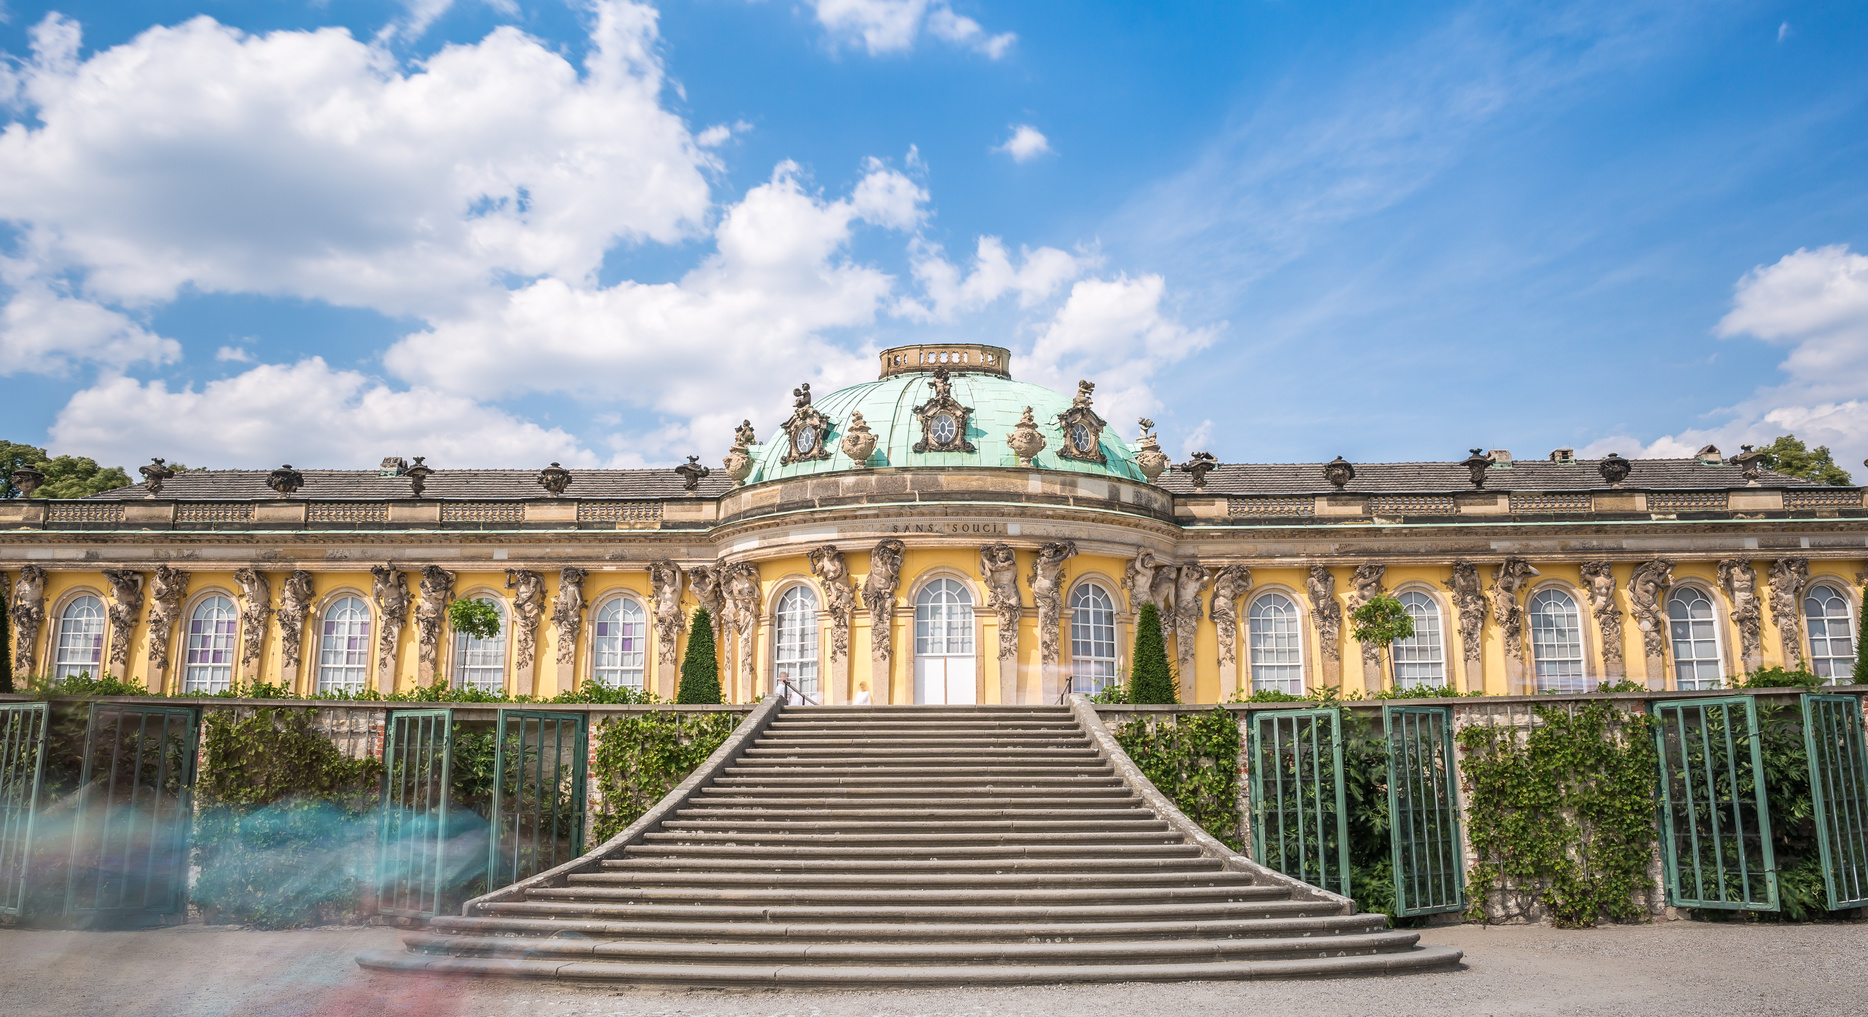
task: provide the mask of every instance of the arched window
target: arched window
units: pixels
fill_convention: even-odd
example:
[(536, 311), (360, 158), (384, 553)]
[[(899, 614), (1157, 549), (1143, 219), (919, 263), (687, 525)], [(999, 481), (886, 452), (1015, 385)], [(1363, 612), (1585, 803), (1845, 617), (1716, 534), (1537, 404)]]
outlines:
[(54, 678), (60, 679), (81, 674), (99, 678), (105, 619), (103, 603), (98, 597), (89, 594), (76, 597), (66, 605), (59, 620), (54, 661)]
[(1690, 586), (1682, 586), (1675, 589), (1668, 598), (1668, 613), (1678, 689), (1687, 690), (1719, 688), (1722, 683), (1722, 665), (1713, 603), (1704, 591)]
[(498, 617), (498, 630), (494, 636), (484, 639), (474, 638), (464, 633), (455, 632), (454, 661), (454, 685), (458, 688), (472, 688), (491, 693), (501, 692), (504, 688), (507, 638), (506, 613), (503, 603), (496, 597), (478, 596), (471, 599), (492, 605)]
[(1820, 584), (1811, 587), (1804, 596), (1804, 611), (1811, 652), (1811, 667), (1815, 674), (1835, 682), (1852, 675), (1855, 653), (1855, 637), (1853, 622), (1846, 597), (1832, 586)]
[(596, 615), (593, 638), (593, 676), (598, 683), (614, 687), (643, 688), (646, 653), (646, 612), (640, 602), (630, 597), (615, 597), (601, 605)]
[(976, 673), (974, 653), (974, 606), (969, 589), (958, 580), (938, 577), (920, 589), (915, 597), (915, 702), (921, 704), (973, 704), (976, 700)]
[(817, 611), (817, 596), (808, 586), (795, 585), (781, 595), (776, 607), (775, 646), (775, 692), (783, 689), (782, 681), (788, 681), (794, 694), (807, 697), (814, 702), (822, 702), (819, 693)]
[(1112, 597), (1101, 586), (1085, 582), (1077, 585), (1070, 596), (1071, 691), (1088, 695), (1096, 693), (1115, 681), (1117, 669), (1115, 605)]
[(370, 654), (371, 615), (363, 599), (347, 595), (335, 601), (326, 609), (320, 630), (318, 688), (320, 692), (360, 692), (365, 688)]
[(1390, 648), (1397, 688), (1442, 687), (1447, 685), (1443, 636), (1438, 605), (1431, 596), (1417, 591), (1403, 591), (1397, 598), (1414, 623), (1414, 634), (1409, 638), (1395, 641)]
[(215, 595), (204, 598), (195, 607), (188, 622), (183, 686), (184, 692), (206, 694), (225, 691), (231, 688), (237, 615), (233, 602), (228, 597)]
[(1532, 597), (1528, 610), (1532, 653), (1535, 670), (1535, 687), (1538, 692), (1585, 692), (1584, 659), (1580, 617), (1574, 598), (1558, 589), (1546, 589)]
[(1274, 690), (1294, 694), (1303, 694), (1303, 679), (1299, 614), (1295, 603), (1282, 594), (1269, 593), (1254, 599), (1248, 615), (1249, 647), (1253, 691)]

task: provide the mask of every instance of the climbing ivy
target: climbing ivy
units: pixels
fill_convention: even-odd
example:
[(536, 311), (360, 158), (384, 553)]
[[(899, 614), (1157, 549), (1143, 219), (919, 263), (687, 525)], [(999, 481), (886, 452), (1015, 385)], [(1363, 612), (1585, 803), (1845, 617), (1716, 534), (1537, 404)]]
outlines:
[(592, 844), (602, 843), (624, 830), (689, 775), (719, 747), (738, 724), (738, 716), (731, 712), (679, 713), (671, 710), (606, 719), (597, 731), (598, 745), (589, 780), (601, 792), (602, 808), (591, 820)]
[(382, 763), (374, 758), (350, 759), (314, 728), (316, 710), (263, 708), (252, 711), (212, 710), (204, 718), (197, 795), (199, 806), (194, 837), (197, 876), (191, 896), (212, 921), (247, 924), (262, 928), (288, 928), (354, 916), (367, 873), (356, 871), (375, 826), (364, 816), (378, 805)]
[(1470, 919), (1483, 921), (1501, 912), (1523, 915), (1538, 904), (1559, 927), (1592, 927), (1602, 920), (1634, 920), (1645, 914), (1635, 897), (1652, 891), (1649, 867), (1655, 843), (1655, 753), (1650, 720), (1599, 700), (1576, 705), (1573, 710), (1550, 706), (1537, 707), (1538, 723), (1520, 740), (1516, 727), (1468, 726), (1457, 734), (1463, 751), (1468, 835), (1477, 861), (1469, 875)]
[(1234, 850), (1243, 850), (1238, 807), (1238, 767), (1240, 740), (1237, 721), (1227, 709), (1216, 707), (1210, 711), (1152, 723), (1148, 718), (1137, 718), (1119, 726), (1113, 733), (1119, 744), (1149, 780), (1193, 821)]

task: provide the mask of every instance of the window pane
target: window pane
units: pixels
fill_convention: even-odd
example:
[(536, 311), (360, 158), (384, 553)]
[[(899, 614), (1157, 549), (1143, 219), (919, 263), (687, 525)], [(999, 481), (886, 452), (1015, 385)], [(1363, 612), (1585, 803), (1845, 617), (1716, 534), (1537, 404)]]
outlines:
[(641, 603), (629, 597), (617, 597), (605, 602), (598, 610), (593, 628), (593, 675), (600, 684), (643, 689), (646, 655), (646, 612)]
[(1529, 613), (1536, 691), (1578, 692), (1585, 691), (1582, 637), (1580, 618), (1575, 602), (1568, 594), (1559, 590), (1545, 590), (1532, 597)]
[(964, 585), (955, 580), (940, 577), (922, 588), (915, 597), (915, 651), (918, 656), (960, 656), (973, 654), (974, 613), (970, 594)]
[(1390, 647), (1397, 685), (1402, 688), (1421, 687), (1438, 687), (1447, 685), (1444, 655), (1442, 629), (1437, 604), (1432, 597), (1417, 591), (1405, 591), (1397, 597), (1414, 624), (1414, 635), (1404, 640), (1396, 640)]
[(184, 654), (184, 671), (183, 690), (190, 693), (211, 694), (229, 690), (232, 684), (233, 660), (237, 616), (231, 599), (223, 596), (212, 596), (202, 600), (195, 608), (189, 619)]
[(1722, 686), (1722, 666), (1720, 654), (1714, 605), (1705, 592), (1693, 587), (1680, 587), (1673, 591), (1668, 600), (1669, 631), (1675, 663), (1677, 689), (1686, 690), (1718, 688)]
[(1106, 591), (1092, 583), (1080, 583), (1070, 596), (1070, 635), (1071, 653), (1070, 692), (1095, 694), (1114, 682), (1117, 670), (1117, 658), (1114, 601)]
[(1855, 651), (1854, 619), (1847, 600), (1837, 589), (1828, 585), (1816, 585), (1805, 594), (1804, 610), (1811, 655), (1811, 666), (1814, 673), (1835, 683), (1852, 675)]
[(502, 602), (491, 597), (481, 596), (472, 599), (492, 605), (499, 617), (497, 634), (487, 639), (472, 638), (463, 633), (455, 633), (454, 660), (454, 683), (456, 687), (473, 688), (490, 693), (502, 692), (505, 686), (506, 634), (506, 613)]
[(818, 694), (817, 602), (815, 593), (807, 587), (794, 585), (781, 596), (776, 610), (775, 657), (775, 690), (779, 689), (778, 681), (789, 681), (792, 688), (816, 701), (822, 701)]
[(364, 601), (356, 597), (342, 597), (327, 608), (320, 630), (318, 686), (320, 692), (361, 692), (365, 686), (370, 653), (370, 613)]
[(63, 611), (60, 620), (54, 658), (54, 677), (63, 679), (81, 674), (98, 678), (104, 632), (104, 607), (97, 596), (83, 595), (72, 600)]
[(1282, 594), (1272, 593), (1258, 597), (1252, 604), (1248, 618), (1248, 646), (1254, 691), (1271, 689), (1292, 694), (1303, 694), (1301, 632), (1296, 605)]

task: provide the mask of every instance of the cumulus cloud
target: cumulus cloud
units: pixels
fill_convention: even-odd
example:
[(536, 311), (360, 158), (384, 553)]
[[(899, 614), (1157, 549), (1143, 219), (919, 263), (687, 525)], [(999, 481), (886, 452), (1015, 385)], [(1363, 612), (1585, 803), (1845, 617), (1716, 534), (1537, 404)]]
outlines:
[(1009, 50), (1017, 37), (1012, 33), (989, 34), (976, 20), (956, 13), (946, 0), (812, 0), (817, 19), (834, 38), (850, 44), (859, 43), (872, 55), (910, 50), (923, 30), (943, 41), (976, 51), (996, 60)]
[(823, 330), (872, 323), (893, 290), (894, 279), (874, 266), (852, 263), (843, 254), (858, 222), (891, 229), (910, 229), (922, 219), (926, 192), (900, 172), (872, 161), (848, 197), (831, 199), (807, 192), (796, 166), (787, 162), (724, 214), (715, 230), (716, 252), (676, 283), (644, 284), (628, 280), (604, 289), (542, 278), (473, 313), (440, 320), (429, 330), (407, 337), (390, 350), (385, 361), (393, 372), (416, 383), (490, 399), (522, 392), (554, 392), (615, 398), (693, 423), (640, 438), (650, 445), (689, 439), (717, 445), (742, 407), (755, 404), (777, 410), (788, 388), (777, 379), (852, 382), (866, 367), (824, 340)]
[(94, 362), (115, 370), (140, 362), (162, 364), (180, 359), (182, 347), (174, 340), (158, 336), (120, 312), (59, 293), (42, 281), (29, 279), (18, 284), (0, 312), (0, 375), (10, 376), (22, 372), (63, 375), (82, 362)]
[[(377, 34), (378, 42), (388, 42), (399, 38), (412, 41), (423, 36), (431, 25), (454, 6), (454, 0), (402, 0), (403, 16), (393, 20)], [(514, 0), (482, 0), (485, 6), (506, 17), (516, 17), (520, 11)]]
[(79, 449), (104, 461), (129, 463), (156, 453), (199, 465), (242, 466), (289, 461), (301, 467), (351, 467), (389, 455), (425, 455), (435, 466), (528, 467), (555, 460), (571, 465), (595, 463), (595, 456), (562, 429), (547, 430), (464, 397), (419, 388), (398, 392), (358, 372), (333, 369), (314, 356), (291, 365), (263, 365), (201, 387), (172, 390), (165, 384), (114, 376), (76, 394), (59, 415), (50, 433), (54, 447)]
[(1625, 436), (1603, 439), (1584, 449), (1592, 454), (1638, 447), (1643, 455), (1685, 456), (1707, 443), (1717, 444), (1729, 455), (1741, 442), (1764, 443), (1778, 435), (1793, 432), (1812, 445), (1829, 444), (1839, 464), (1864, 479), (1860, 465), (1868, 450), (1868, 256), (1854, 253), (1844, 244), (1812, 249), (1799, 249), (1773, 264), (1757, 266), (1736, 282), (1732, 309), (1719, 321), (1714, 334), (1725, 339), (1749, 337), (1790, 348), (1779, 367), (1786, 377), (1782, 383), (1759, 388), (1749, 398), (1724, 412), (1730, 418), (1716, 426), (1687, 430), (1644, 443)]
[(1035, 381), (1068, 391), (1077, 379), (1103, 379), (1095, 397), (1104, 417), (1115, 423), (1157, 410), (1159, 404), (1148, 381), (1156, 372), (1211, 344), (1218, 337), (1218, 327), (1188, 328), (1162, 306), (1167, 292), (1164, 278), (1152, 274), (1134, 277), (1123, 274), (1111, 279), (1081, 279), (1072, 286), (1070, 294), (1033, 344), (1024, 373)]
[(904, 302), (904, 314), (923, 319), (951, 320), (959, 313), (978, 310), (1010, 293), (1016, 293), (1020, 307), (1029, 308), (1049, 299), (1062, 285), (1079, 275), (1093, 259), (1077, 257), (1053, 247), (1021, 248), (1016, 267), (1001, 238), (983, 235), (978, 241), (973, 266), (968, 273), (946, 260), (940, 246), (924, 242), (916, 244), (912, 268), (926, 295), (929, 306), (913, 302)]
[(1013, 125), (1011, 134), (1005, 142), (992, 150), (1007, 153), (1015, 162), (1024, 163), (1040, 155), (1054, 152), (1046, 136), (1030, 124)]
[(657, 13), (641, 4), (598, 0), (583, 72), (538, 40), (506, 26), (472, 45), (448, 46), (411, 70), (339, 28), (248, 35), (202, 16), (175, 27), (157, 27), (79, 62), (77, 24), (52, 13), (33, 30), (34, 56), (20, 70), (20, 94), (37, 123), (13, 122), (0, 137), (0, 217), (22, 231), (22, 252), (45, 272), (77, 271), (87, 295), (124, 304), (168, 300), (185, 284), (203, 291), (287, 295), (405, 315), (453, 312), (502, 275), (584, 278), (596, 273), (606, 249), (619, 242), (681, 240), (699, 230), (709, 208), (708, 156), (660, 100), (664, 74), (654, 54)]

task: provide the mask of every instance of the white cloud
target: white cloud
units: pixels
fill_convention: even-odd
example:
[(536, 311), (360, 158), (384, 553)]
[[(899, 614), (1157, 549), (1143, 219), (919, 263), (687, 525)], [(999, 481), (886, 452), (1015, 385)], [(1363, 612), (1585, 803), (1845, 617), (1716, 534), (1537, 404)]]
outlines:
[(677, 241), (698, 230), (709, 209), (708, 156), (677, 116), (659, 105), (664, 73), (654, 53), (657, 14), (641, 4), (598, 0), (584, 73), (539, 41), (509, 27), (496, 28), (477, 44), (448, 46), (411, 71), (340, 29), (247, 35), (202, 16), (175, 27), (157, 27), (79, 62), (77, 24), (53, 13), (33, 29), (34, 57), (21, 68), (22, 95), (37, 123), (12, 122), (0, 136), (0, 217), (22, 230), (24, 253), (46, 273), (77, 271), (89, 296), (126, 303), (169, 300), (184, 284), (206, 291), (296, 296), (405, 315), (455, 312), (505, 274), (583, 279), (598, 270), (605, 250), (619, 241)]
[(1048, 154), (1053, 152), (1046, 136), (1030, 124), (1013, 125), (1012, 133), (1004, 143), (994, 148), (993, 151), (1001, 151), (1011, 156), (1015, 162), (1024, 163), (1042, 154)]
[(181, 359), (181, 346), (174, 340), (155, 335), (125, 315), (92, 302), (61, 295), (41, 280), (20, 281), (0, 312), (0, 377), (23, 372), (64, 375), (80, 362), (93, 362), (119, 370), (138, 362), (161, 364)]
[(435, 467), (531, 467), (555, 460), (570, 465), (591, 465), (596, 458), (561, 429), (547, 430), (461, 396), (419, 389), (399, 393), (354, 371), (334, 370), (315, 356), (292, 365), (263, 365), (201, 387), (171, 391), (166, 384), (114, 376), (76, 394), (58, 417), (50, 435), (56, 447), (78, 449), (107, 462), (134, 462), (156, 455), (219, 468), (289, 461), (300, 467), (354, 468), (389, 455), (425, 455)]
[(1167, 291), (1164, 278), (1153, 274), (1132, 278), (1124, 274), (1111, 279), (1082, 279), (1074, 284), (1067, 299), (1034, 343), (1023, 374), (1031, 380), (1069, 392), (1078, 378), (1101, 381), (1095, 397), (1103, 417), (1117, 424), (1157, 409), (1159, 404), (1148, 381), (1155, 372), (1214, 342), (1218, 327), (1188, 328), (1161, 307)]
[(1020, 249), (1021, 266), (1014, 266), (1001, 238), (983, 235), (978, 241), (972, 271), (963, 277), (960, 269), (946, 260), (940, 246), (923, 242), (914, 246), (913, 272), (933, 306), (930, 311), (915, 303), (903, 306), (909, 316), (950, 321), (958, 313), (979, 310), (1008, 293), (1017, 293), (1019, 306), (1028, 308), (1050, 298), (1064, 283), (1076, 277), (1093, 259), (1079, 258), (1056, 248)]
[(893, 289), (893, 278), (875, 267), (851, 263), (841, 257), (858, 221), (900, 230), (919, 223), (927, 194), (901, 173), (873, 162), (848, 198), (829, 200), (806, 192), (794, 165), (784, 164), (722, 217), (714, 233), (718, 251), (676, 283), (648, 284), (626, 281), (604, 289), (544, 278), (464, 315), (440, 320), (429, 330), (406, 337), (386, 354), (389, 369), (419, 384), (489, 399), (521, 392), (557, 392), (622, 400), (681, 421), (681, 426), (623, 440), (639, 453), (666, 442), (697, 441), (710, 448), (723, 442), (747, 405), (777, 411), (797, 380), (841, 384), (857, 380), (869, 365), (830, 345), (823, 331), (872, 323)]
[[(393, 20), (377, 34), (378, 42), (388, 42), (398, 38), (413, 42), (423, 36), (431, 25), (454, 6), (454, 0), (400, 0), (405, 13), (401, 18)], [(514, 0), (481, 0), (485, 5), (505, 17), (516, 17), (520, 11)]]
[(248, 351), (239, 347), (223, 346), (217, 349), (215, 359), (222, 362), (232, 362), (249, 363), (254, 362), (256, 358)]
[[(1798, 250), (1771, 265), (1755, 267), (1736, 283), (1732, 308), (1714, 329), (1720, 338), (1752, 337), (1790, 348), (1779, 368), (1787, 377), (1782, 383), (1757, 389), (1750, 397), (1725, 412), (1731, 419), (1712, 427), (1685, 430), (1644, 444), (1621, 436), (1592, 443), (1587, 452), (1624, 451), (1629, 444), (1652, 456), (1687, 456), (1706, 443), (1716, 444), (1729, 455), (1743, 442), (1762, 444), (1781, 434), (1794, 433), (1811, 446), (1830, 445), (1838, 464), (1866, 480), (1860, 464), (1868, 451), (1868, 256), (1852, 253), (1845, 244)], [(1607, 448), (1610, 442), (1621, 442), (1625, 447)]]
[(1017, 39), (1014, 33), (990, 34), (974, 19), (957, 14), (946, 0), (811, 0), (818, 20), (838, 40), (853, 44), (859, 41), (871, 55), (910, 50), (923, 29), (938, 39), (979, 52), (995, 60), (1003, 56)]
[(699, 147), (707, 149), (717, 148), (731, 140), (735, 134), (742, 134), (751, 130), (753, 125), (743, 120), (739, 120), (731, 124), (717, 124), (704, 129), (694, 138)]

